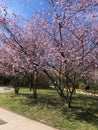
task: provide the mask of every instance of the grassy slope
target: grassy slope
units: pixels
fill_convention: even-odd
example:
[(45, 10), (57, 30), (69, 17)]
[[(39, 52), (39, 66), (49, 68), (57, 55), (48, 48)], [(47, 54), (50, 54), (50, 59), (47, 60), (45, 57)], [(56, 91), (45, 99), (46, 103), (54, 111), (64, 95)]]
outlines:
[(98, 130), (98, 97), (94, 97), (82, 95), (74, 95), (73, 106), (77, 106), (68, 110), (63, 109), (60, 99), (55, 90), (38, 90), (38, 98), (39, 99), (35, 100), (29, 96), (31, 96), (31, 91), (30, 93), (28, 89), (21, 89), (20, 94), (17, 96), (12, 93), (6, 94), (0, 94), (0, 106), (13, 111), (30, 118), (33, 119), (34, 119), (49, 125), (60, 129), (61, 130)]

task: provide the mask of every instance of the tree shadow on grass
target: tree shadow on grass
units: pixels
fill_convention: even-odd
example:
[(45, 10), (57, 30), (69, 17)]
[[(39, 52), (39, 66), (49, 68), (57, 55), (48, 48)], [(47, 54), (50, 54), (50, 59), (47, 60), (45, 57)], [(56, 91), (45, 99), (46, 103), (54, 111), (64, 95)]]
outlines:
[(27, 97), (32, 97), (32, 94), (20, 93), (18, 94), (13, 94), (9, 97), (21, 97), (21, 96), (25, 97), (29, 98)]
[(22, 103), (25, 105), (31, 106), (35, 106), (40, 105), (42, 109), (45, 105), (46, 108), (46, 106), (50, 108), (58, 108), (56, 109), (62, 108), (60, 106), (62, 105), (62, 101), (61, 103), (59, 98), (60, 97), (58, 97), (54, 95), (40, 94), (39, 94), (37, 98), (33, 98), (33, 95), (31, 94), (25, 94), (21, 93), (18, 95), (25, 96), (26, 97), (25, 101), (26, 99), (25, 103), (22, 99), (21, 102)]
[(83, 121), (85, 121), (96, 126), (97, 126), (98, 129), (98, 116), (96, 116), (96, 114), (89, 109), (86, 109), (86, 110), (76, 113), (76, 120)]
[(90, 124), (95, 125), (98, 129), (98, 97), (86, 96), (76, 96), (78, 97), (74, 97), (73, 101), (73, 105), (76, 105), (72, 107), (71, 107), (69, 111), (65, 112), (67, 111), (63, 110), (63, 114), (67, 115), (66, 118), (68, 120), (72, 119), (73, 118), (75, 119), (73, 120), (81, 121), (79, 122), (85, 121)]

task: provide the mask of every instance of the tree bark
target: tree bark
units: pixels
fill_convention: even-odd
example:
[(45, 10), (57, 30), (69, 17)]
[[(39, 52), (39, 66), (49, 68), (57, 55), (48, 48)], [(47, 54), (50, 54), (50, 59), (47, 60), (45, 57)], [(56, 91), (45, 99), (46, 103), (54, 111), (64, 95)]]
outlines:
[(19, 87), (14, 87), (15, 94), (19, 94)]
[(37, 98), (37, 84), (38, 72), (37, 70), (34, 71), (33, 84), (33, 97), (36, 98)]

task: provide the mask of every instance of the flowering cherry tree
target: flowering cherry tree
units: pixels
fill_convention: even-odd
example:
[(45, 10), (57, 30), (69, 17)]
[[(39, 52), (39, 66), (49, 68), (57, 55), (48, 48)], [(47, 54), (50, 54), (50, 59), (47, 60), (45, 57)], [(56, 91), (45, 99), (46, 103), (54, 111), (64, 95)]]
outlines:
[[(2, 46), (0, 49), (0, 73), (10, 76), (14, 77), (16, 79), (20, 79), (25, 76), (29, 77), (30, 84), (33, 91), (34, 97), (37, 97), (36, 88), (37, 90), (37, 84), (36, 86), (38, 73), (41, 69), (45, 74), (47, 74), (50, 79), (54, 85), (58, 93), (62, 99), (65, 106), (70, 107), (72, 101), (72, 97), (75, 90), (79, 85), (79, 83), (84, 81), (91, 77), (92, 73), (95, 68), (95, 65), (98, 65), (98, 59), (97, 55), (98, 51), (98, 9), (97, 10), (98, 5), (97, 0), (90, 0), (92, 1), (84, 0), (86, 1), (80, 0), (74, 0), (76, 1), (68, 0), (70, 1), (62, 0), (49, 0), (51, 7), (48, 12), (41, 15), (39, 14), (28, 20), (18, 16), (15, 12), (10, 19), (7, 11), (7, 7), (1, 3), (0, 24), (0, 31)], [(23, 25), (19, 24), (19, 20), (22, 20)]]
[[(51, 12), (53, 13), (48, 13), (48, 17), (52, 18), (51, 23), (49, 22), (48, 28), (44, 28), (46, 31), (50, 36), (52, 47), (53, 50), (54, 48), (53, 54), (49, 55), (56, 60), (55, 64), (50, 62), (48, 62), (49, 66), (51, 66), (53, 73), (55, 73), (57, 78), (57, 82), (55, 83), (53, 78), (54, 77), (48, 74), (49, 76), (53, 82), (58, 92), (62, 99), (64, 104), (69, 107), (71, 103), (73, 94), (75, 90), (79, 85), (80, 82), (84, 82), (86, 80), (91, 77), (93, 70), (94, 72), (95, 64), (97, 64), (98, 66), (98, 60), (96, 57), (96, 52), (98, 45), (98, 36), (97, 38), (98, 32), (98, 13), (97, 15), (98, 8), (97, 10), (98, 5), (97, 1), (92, 1), (94, 0), (88, 1), (83, 1), (79, 0), (73, 1), (60, 0), (54, 1), (56, 0), (51, 0), (49, 1), (52, 7)], [(65, 88), (67, 93), (65, 95)]]
[[(19, 19), (16, 14), (13, 14), (13, 18), (11, 19), (10, 20), (7, 16), (6, 10), (3, 6), (2, 9), (4, 13), (3, 16), (1, 13), (0, 25), (2, 29), (1, 34), (1, 40), (3, 44), (3, 48), (1, 48), (1, 53), (4, 49), (5, 53), (5, 55), (4, 56), (4, 52), (1, 59), (2, 64), (1, 64), (6, 74), (10, 75), (10, 70), (7, 70), (5, 65), (4, 67), (3, 64), (4, 61), (4, 65), (6, 61), (9, 65), (11, 70), (11, 75), (13, 74), (14, 77), (16, 77), (20, 78), (24, 76), (28, 76), (30, 79), (31, 77), (34, 82), (35, 83), (30, 82), (31, 85), (29, 86), (33, 87), (33, 93), (35, 98), (36, 96), (36, 79), (38, 72), (41, 68), (41, 64), (43, 52), (47, 45), (46, 44), (45, 40), (46, 34), (42, 34), (44, 33), (40, 30), (39, 20), (39, 16), (34, 17), (34, 20), (24, 20), (25, 24), (26, 25), (20, 26), (18, 23), (18, 19)], [(5, 56), (7, 53), (9, 57), (10, 58), (6, 57), (6, 60), (3, 60)], [(9, 61), (9, 62), (7, 61), (8, 59)], [(10, 59), (11, 58), (13, 59)]]

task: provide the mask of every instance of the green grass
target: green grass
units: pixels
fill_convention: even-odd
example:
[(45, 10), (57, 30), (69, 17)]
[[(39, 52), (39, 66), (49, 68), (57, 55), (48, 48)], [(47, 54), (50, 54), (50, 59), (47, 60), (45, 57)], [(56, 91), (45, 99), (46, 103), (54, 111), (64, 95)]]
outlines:
[(22, 88), (19, 95), (14, 95), (14, 93), (0, 94), (0, 107), (2, 107), (20, 114), (35, 120), (37, 120), (46, 124), (54, 127), (59, 129), (60, 130), (98, 130), (98, 97), (94, 97), (83, 95), (74, 95), (74, 99), (72, 104), (73, 108), (71, 108), (68, 110), (64, 109), (62, 105), (61, 100), (55, 90), (38, 90), (38, 99), (34, 100), (36, 99), (31, 98), (32, 91), (31, 93), (27, 88)]

